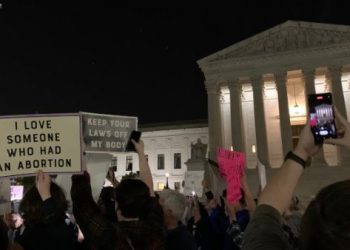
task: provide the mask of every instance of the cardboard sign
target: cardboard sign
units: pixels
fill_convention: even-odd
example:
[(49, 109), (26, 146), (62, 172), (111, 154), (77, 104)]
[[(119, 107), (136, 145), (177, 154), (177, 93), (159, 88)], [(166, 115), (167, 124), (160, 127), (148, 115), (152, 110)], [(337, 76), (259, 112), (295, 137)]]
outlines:
[(18, 176), (34, 174), (40, 169), (48, 173), (58, 173), (81, 172), (81, 133), (80, 118), (79, 114), (63, 114), (61, 115), (20, 116), (4, 117), (0, 117), (0, 177), (11, 176)]
[(188, 196), (193, 196), (193, 190), (198, 197), (202, 197), (203, 193), (203, 189), (202, 184), (204, 176), (204, 171), (187, 171), (185, 174), (185, 181), (184, 190), (184, 194)]
[(244, 173), (245, 163), (245, 154), (241, 152), (234, 151), (228, 150), (221, 148), (217, 149), (217, 154), (219, 169), (221, 173), (225, 178), (227, 183), (227, 198), (230, 203), (234, 203), (238, 201), (241, 197), (240, 186), (240, 179)]
[(90, 113), (81, 113), (82, 117), (83, 125), (82, 123), (84, 141), (86, 146), (86, 151), (95, 152), (125, 152), (125, 148), (132, 130), (137, 130), (137, 117), (106, 115)]

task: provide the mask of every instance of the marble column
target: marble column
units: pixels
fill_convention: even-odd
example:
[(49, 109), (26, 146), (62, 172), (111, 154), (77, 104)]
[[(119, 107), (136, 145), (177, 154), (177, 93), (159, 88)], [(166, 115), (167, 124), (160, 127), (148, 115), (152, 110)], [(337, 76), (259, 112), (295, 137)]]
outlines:
[[(342, 73), (342, 66), (328, 66), (329, 78), (330, 76), (331, 81), (333, 101), (334, 106), (337, 107), (338, 111), (347, 119), (346, 105), (345, 102), (341, 79)], [(343, 166), (350, 167), (350, 156), (347, 150), (342, 147), (337, 147), (338, 155), (338, 165)]]
[(285, 156), (289, 151), (293, 149), (292, 138), (292, 130), (290, 122), (289, 108), (287, 90), (287, 73), (283, 73), (281, 74), (275, 74), (275, 81), (278, 93), (279, 110), (280, 126), (283, 150), (283, 155)]
[(206, 87), (208, 98), (208, 112), (209, 146), (209, 158), (214, 161), (217, 162), (216, 155), (216, 148), (222, 146), (222, 138), (221, 123), (220, 100), (220, 89), (215, 82), (206, 82)]
[(245, 151), (244, 134), (243, 120), (242, 115), (241, 92), (241, 84), (238, 79), (235, 81), (229, 82), (230, 98), (231, 121), (231, 125), (232, 145), (234, 150), (243, 152)]
[[(307, 107), (308, 109), (308, 95), (310, 94), (314, 94), (316, 93), (315, 88), (315, 70), (303, 70), (303, 76), (305, 88), (306, 101)], [(311, 166), (315, 167), (328, 166), (325, 160), (323, 146), (322, 146), (320, 150), (312, 159)], [(307, 112), (307, 115), (309, 115), (309, 112)]]
[(264, 83), (262, 77), (251, 77), (252, 87), (253, 87), (254, 105), (255, 122), (256, 134), (257, 148), (257, 152), (258, 160), (267, 167), (270, 167), (269, 156), (267, 136), (264, 105), (263, 91), (263, 87)]

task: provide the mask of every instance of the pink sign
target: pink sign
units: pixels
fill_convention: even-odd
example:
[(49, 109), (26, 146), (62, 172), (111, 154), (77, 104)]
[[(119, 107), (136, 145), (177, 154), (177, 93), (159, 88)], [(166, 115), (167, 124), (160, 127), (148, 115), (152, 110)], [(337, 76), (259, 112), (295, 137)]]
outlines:
[(241, 197), (240, 186), (240, 180), (244, 172), (245, 162), (245, 154), (241, 152), (234, 151), (228, 150), (221, 148), (217, 148), (217, 158), (220, 172), (226, 180), (227, 184), (227, 198), (230, 203), (234, 203), (238, 201)]

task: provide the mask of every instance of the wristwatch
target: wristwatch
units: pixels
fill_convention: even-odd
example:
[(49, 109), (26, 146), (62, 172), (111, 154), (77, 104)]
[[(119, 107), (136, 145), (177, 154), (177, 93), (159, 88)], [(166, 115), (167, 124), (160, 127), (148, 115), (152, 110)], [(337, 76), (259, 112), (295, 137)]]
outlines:
[(285, 157), (284, 161), (287, 161), (285, 160), (290, 159), (298, 163), (299, 163), (304, 169), (306, 165), (306, 161), (297, 155), (295, 154), (291, 151), (289, 151)]

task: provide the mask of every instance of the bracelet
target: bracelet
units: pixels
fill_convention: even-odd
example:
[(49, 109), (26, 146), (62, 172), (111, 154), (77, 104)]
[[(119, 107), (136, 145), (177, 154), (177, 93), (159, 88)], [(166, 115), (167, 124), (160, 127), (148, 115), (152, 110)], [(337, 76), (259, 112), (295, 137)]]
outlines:
[(289, 151), (285, 157), (284, 161), (286, 161), (288, 159), (292, 160), (298, 163), (299, 163), (304, 169), (306, 165), (306, 161), (291, 151)]

